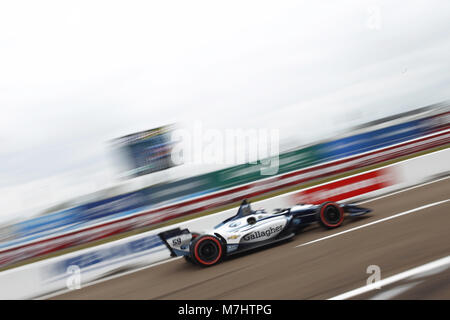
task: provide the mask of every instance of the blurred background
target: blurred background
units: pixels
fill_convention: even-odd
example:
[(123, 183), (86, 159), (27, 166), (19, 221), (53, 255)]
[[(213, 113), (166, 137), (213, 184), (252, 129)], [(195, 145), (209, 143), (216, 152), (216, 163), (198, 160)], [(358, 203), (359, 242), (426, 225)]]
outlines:
[[(448, 36), (450, 3), (446, 1), (409, 1), (401, 5), (388, 1), (285, 1), (275, 6), (272, 1), (173, 1), (167, 2), (121, 1), (25, 1), (1, 2), (0, 10), (0, 250), (11, 250), (40, 239), (62, 235), (87, 227), (193, 199), (200, 196), (262, 181), (269, 177), (260, 175), (260, 163), (199, 163), (193, 160), (197, 151), (171, 135), (176, 129), (194, 133), (196, 124), (223, 134), (226, 130), (259, 129), (276, 131), (280, 159), (278, 175), (417, 139), (449, 128), (450, 120), (450, 40)], [(210, 203), (193, 210), (187, 209), (128, 225), (97, 236), (82, 237), (42, 250), (19, 250), (0, 261), (3, 266), (130, 231), (145, 231), (178, 217), (217, 210), (237, 203), (242, 196)], [(360, 168), (417, 152), (447, 145), (445, 138), (421, 149), (407, 149), (390, 157), (361, 164)], [(172, 150), (181, 145), (195, 155), (181, 163), (173, 163)], [(331, 178), (337, 171), (324, 174)]]

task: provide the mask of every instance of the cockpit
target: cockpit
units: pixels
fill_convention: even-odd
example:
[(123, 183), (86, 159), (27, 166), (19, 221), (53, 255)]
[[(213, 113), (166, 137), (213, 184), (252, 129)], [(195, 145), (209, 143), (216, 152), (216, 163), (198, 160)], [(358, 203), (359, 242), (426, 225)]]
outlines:
[(252, 210), (251, 207), (250, 203), (245, 199), (241, 204), (237, 214), (238, 216), (243, 217), (251, 215), (255, 213), (256, 212)]

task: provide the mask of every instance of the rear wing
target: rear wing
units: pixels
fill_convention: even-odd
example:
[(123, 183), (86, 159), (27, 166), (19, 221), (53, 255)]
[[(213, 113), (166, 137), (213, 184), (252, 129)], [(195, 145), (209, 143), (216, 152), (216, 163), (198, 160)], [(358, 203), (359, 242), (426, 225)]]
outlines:
[(189, 247), (192, 237), (191, 232), (187, 229), (176, 228), (159, 233), (158, 235), (163, 242), (169, 250), (172, 257), (179, 256), (189, 255)]

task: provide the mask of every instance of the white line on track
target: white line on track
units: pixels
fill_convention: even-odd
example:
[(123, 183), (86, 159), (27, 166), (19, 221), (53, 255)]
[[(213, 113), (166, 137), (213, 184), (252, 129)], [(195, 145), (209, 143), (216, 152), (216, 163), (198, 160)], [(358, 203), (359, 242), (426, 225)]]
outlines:
[(427, 272), (436, 268), (439, 268), (443, 266), (450, 266), (450, 256), (445, 257), (426, 264), (403, 272), (392, 276), (382, 280), (350, 291), (328, 299), (329, 300), (342, 300), (351, 298), (373, 290), (378, 288), (381, 286), (385, 286), (390, 284), (410, 277), (422, 273)]
[(425, 205), (406, 211), (384, 218), (375, 221), (356, 227), (340, 232), (321, 238), (304, 243), (296, 246), (295, 248), (301, 247), (304, 246), (331, 238), (347, 233), (360, 229), (376, 224), (383, 222), (403, 216), (409, 214), (425, 209), (431, 207), (443, 204), (450, 201), (450, 199), (445, 199), (447, 200), (444, 200)]
[(386, 291), (387, 292), (382, 292), (370, 298), (369, 300), (388, 300), (393, 298), (413, 288), (419, 284), (423, 282), (421, 281), (415, 281), (417, 282), (409, 283), (404, 285), (398, 286)]

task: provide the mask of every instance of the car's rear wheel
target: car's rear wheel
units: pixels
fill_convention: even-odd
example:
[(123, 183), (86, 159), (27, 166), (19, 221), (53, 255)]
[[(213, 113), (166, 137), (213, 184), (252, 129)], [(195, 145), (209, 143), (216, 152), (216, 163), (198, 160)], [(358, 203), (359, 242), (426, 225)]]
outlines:
[(224, 252), (222, 244), (218, 238), (214, 236), (208, 235), (203, 235), (195, 238), (195, 239), (191, 244), (190, 250), (191, 254), (191, 259), (201, 266), (211, 266), (219, 262), (222, 257)]
[(328, 229), (339, 227), (342, 223), (344, 219), (344, 212), (342, 208), (337, 204), (333, 202), (325, 202), (319, 207), (318, 216), (319, 223), (324, 227)]

